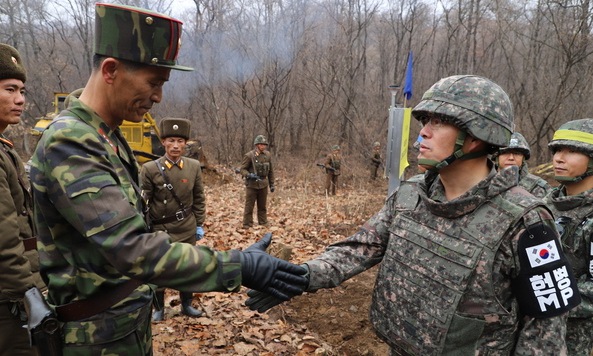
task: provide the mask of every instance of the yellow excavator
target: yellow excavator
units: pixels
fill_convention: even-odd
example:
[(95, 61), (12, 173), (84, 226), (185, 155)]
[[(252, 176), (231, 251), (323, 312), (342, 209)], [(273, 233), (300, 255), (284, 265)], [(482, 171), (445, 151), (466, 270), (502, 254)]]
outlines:
[[(141, 164), (164, 155), (164, 149), (161, 144), (159, 137), (159, 130), (157, 125), (150, 113), (146, 113), (142, 121), (137, 123), (128, 121), (124, 121), (120, 127), (123, 134), (133, 151), (138, 162)], [(64, 108), (64, 103), (69, 93), (61, 92), (55, 92), (53, 101), (54, 111), (39, 118), (35, 125), (29, 132), (37, 142), (43, 132), (51, 122)]]

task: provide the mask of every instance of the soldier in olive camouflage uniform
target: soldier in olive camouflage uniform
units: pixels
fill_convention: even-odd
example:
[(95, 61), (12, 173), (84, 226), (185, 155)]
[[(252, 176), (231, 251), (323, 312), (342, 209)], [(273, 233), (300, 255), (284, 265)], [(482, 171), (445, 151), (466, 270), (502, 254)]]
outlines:
[[(565, 355), (565, 313), (579, 303), (580, 299), (571, 270), (562, 251), (551, 213), (542, 202), (517, 185), (518, 168), (497, 171), (487, 155), (497, 148), (508, 144), (513, 123), (512, 105), (506, 93), (496, 84), (486, 78), (465, 75), (442, 78), (428, 90), (411, 114), (422, 123), (419, 163), (428, 169), (427, 173), (405, 182), (388, 198), (383, 208), (348, 239), (328, 247), (325, 253), (305, 264), (310, 272), (308, 291), (334, 287), (364, 270), (381, 263), (374, 290), (370, 318), (377, 332), (390, 346), (392, 355)], [(251, 291), (246, 304), (262, 312), (279, 303), (275, 298)]]
[(141, 8), (108, 4), (96, 4), (96, 26), (94, 68), (79, 99), (72, 98), (69, 106), (45, 130), (34, 154), (31, 172), (42, 276), (48, 285), (48, 302), (55, 308), (61, 324), (63, 355), (152, 355), (152, 341), (150, 315), (154, 285), (171, 288), (184, 292), (238, 291), (241, 285), (269, 292), (285, 300), (303, 291), (305, 269), (270, 256), (265, 251), (271, 240), (270, 234), (245, 250), (216, 251), (204, 246), (173, 242), (170, 235), (162, 231), (150, 232), (143, 214), (143, 203), (139, 186), (139, 167), (119, 127), (124, 119), (139, 123), (147, 111), (162, 99), (162, 88), (172, 69), (189, 70), (176, 64), (182, 29), (179, 20)]
[(243, 222), (243, 228), (250, 228), (253, 224), (253, 215), (254, 205), (257, 204), (257, 218), (260, 225), (268, 225), (267, 212), (267, 202), (268, 186), (271, 193), (275, 192), (274, 179), (274, 172), (270, 152), (266, 150), (268, 143), (267, 139), (262, 135), (258, 135), (254, 140), (255, 149), (246, 153), (243, 158), (241, 165), (240, 172), (245, 180), (246, 189)]
[[(148, 162), (143, 165), (141, 171), (141, 186), (144, 197), (148, 203), (151, 220), (154, 230), (168, 232), (173, 242), (181, 242), (193, 245), (204, 236), (203, 225), (205, 218), (205, 197), (200, 162), (194, 159), (182, 156), (185, 146), (190, 134), (190, 121), (186, 119), (165, 118), (160, 121), (160, 134), (161, 142), (166, 152), (164, 156), (154, 161)], [(191, 306), (193, 296), (192, 292), (180, 292), (181, 304), (181, 310), (183, 314), (193, 317), (200, 317), (203, 313)], [(156, 291), (156, 298), (161, 308), (154, 311), (153, 316), (153, 321), (162, 321), (164, 317), (164, 288)]]
[(552, 188), (547, 181), (533, 174), (529, 173), (528, 166), (526, 162), (530, 157), (530, 148), (525, 138), (519, 132), (515, 132), (511, 136), (509, 143), (506, 147), (500, 149), (494, 153), (492, 158), (497, 166), (499, 170), (512, 166), (516, 166), (519, 167), (519, 185), (538, 198), (544, 198), (551, 189)]
[(381, 147), (379, 142), (374, 142), (373, 145), (373, 149), (371, 155), (371, 159), (370, 176), (371, 180), (376, 180), (376, 179), (378, 175), (378, 170), (382, 163), (382, 159), (381, 155), (380, 150)]
[(27, 331), (23, 327), (26, 323), (21, 317), (25, 316), (22, 306), (24, 294), (30, 288), (36, 285), (40, 288), (44, 288), (39, 272), (39, 265), (32, 221), (32, 201), (30, 193), (30, 187), (23, 163), (12, 142), (2, 135), (8, 126), (18, 124), (24, 109), (26, 72), (19, 54), (16, 49), (8, 45), (0, 43), (0, 211), (0, 272), (2, 276), (0, 280), (0, 355), (12, 356), (17, 355), (36, 355), (35, 349), (31, 348)]
[(570, 311), (568, 316), (566, 340), (568, 348), (568, 354), (578, 356), (589, 356), (593, 351), (593, 242), (592, 238), (593, 232), (593, 118), (567, 122), (557, 130), (548, 146), (553, 152), (553, 164), (555, 172), (555, 179), (562, 184), (553, 189), (545, 200), (553, 211), (561, 236), (561, 241), (575, 274), (582, 299), (582, 303), (576, 308)]
[(324, 166), (326, 171), (325, 194), (328, 195), (336, 195), (336, 190), (338, 183), (338, 178), (341, 173), (341, 162), (340, 145), (334, 145), (331, 152), (327, 155), (324, 162)]

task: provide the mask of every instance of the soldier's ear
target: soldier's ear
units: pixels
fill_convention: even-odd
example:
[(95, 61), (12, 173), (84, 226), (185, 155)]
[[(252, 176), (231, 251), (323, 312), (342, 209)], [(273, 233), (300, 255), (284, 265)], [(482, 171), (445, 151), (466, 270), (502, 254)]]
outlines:
[(102, 76), (106, 83), (112, 84), (117, 74), (117, 70), (121, 70), (122, 64), (121, 62), (114, 58), (109, 57), (102, 61), (100, 69)]

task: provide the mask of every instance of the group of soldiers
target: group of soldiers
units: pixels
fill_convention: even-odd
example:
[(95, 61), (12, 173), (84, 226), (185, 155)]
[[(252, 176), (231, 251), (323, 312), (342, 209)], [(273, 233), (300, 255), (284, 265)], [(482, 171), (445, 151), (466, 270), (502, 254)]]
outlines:
[[(243, 250), (219, 251), (194, 243), (203, 237), (204, 197), (199, 161), (182, 156), (191, 127), (187, 119), (167, 118), (160, 122), (165, 155), (140, 168), (119, 127), (124, 119), (139, 123), (153, 104), (159, 103), (171, 70), (192, 71), (177, 63), (182, 26), (180, 21), (143, 8), (97, 3), (94, 67), (83, 90), (47, 128), (34, 151), (28, 185), (23, 166), (10, 141), (0, 135), (1, 246), (0, 315), (0, 354), (18, 355), (152, 355), (151, 319), (162, 320), (163, 288), (180, 291), (184, 315), (199, 316), (202, 312), (192, 307), (192, 292), (238, 292), (243, 285), (249, 289), (245, 305), (262, 313), (305, 292), (334, 287), (380, 263), (369, 317), (378, 335), (390, 346), (393, 355), (590, 355), (593, 345), (590, 332), (593, 321), (593, 119), (573, 120), (560, 126), (549, 144), (558, 185), (541, 200), (529, 192), (550, 189), (523, 172), (523, 165), (508, 163), (530, 158), (514, 128), (513, 106), (506, 92), (492, 80), (474, 75), (456, 75), (437, 80), (411, 112), (421, 125), (418, 163), (426, 172), (405, 181), (386, 200), (384, 206), (351, 236), (328, 247), (320, 256), (297, 265), (267, 254), (271, 234)], [(265, 136), (254, 139), (255, 148), (244, 155), (240, 173), (246, 178), (245, 227), (254, 223), (247, 213), (257, 203), (259, 224), (266, 225), (265, 204), (268, 190), (274, 193), (274, 177)], [(0, 133), (19, 120), (24, 108), (26, 73), (18, 50), (0, 43)], [(334, 146), (323, 165), (333, 173), (326, 190), (334, 195), (341, 166), (340, 147)], [(44, 292), (49, 314), (36, 315), (36, 309), (20, 307), (30, 293)], [(28, 316), (31, 332), (33, 348), (23, 324)]]

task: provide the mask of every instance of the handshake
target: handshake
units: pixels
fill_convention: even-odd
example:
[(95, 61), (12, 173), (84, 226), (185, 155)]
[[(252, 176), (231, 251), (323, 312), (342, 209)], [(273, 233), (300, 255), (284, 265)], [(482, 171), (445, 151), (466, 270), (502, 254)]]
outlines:
[(248, 293), (249, 298), (245, 304), (252, 310), (263, 312), (285, 301), (289, 300), (295, 296), (300, 295), (307, 289), (309, 282), (308, 268), (296, 265), (284, 260), (269, 255), (266, 251), (271, 242), (272, 234), (267, 232), (262, 239), (241, 252), (241, 263), (242, 285), (251, 289)]

